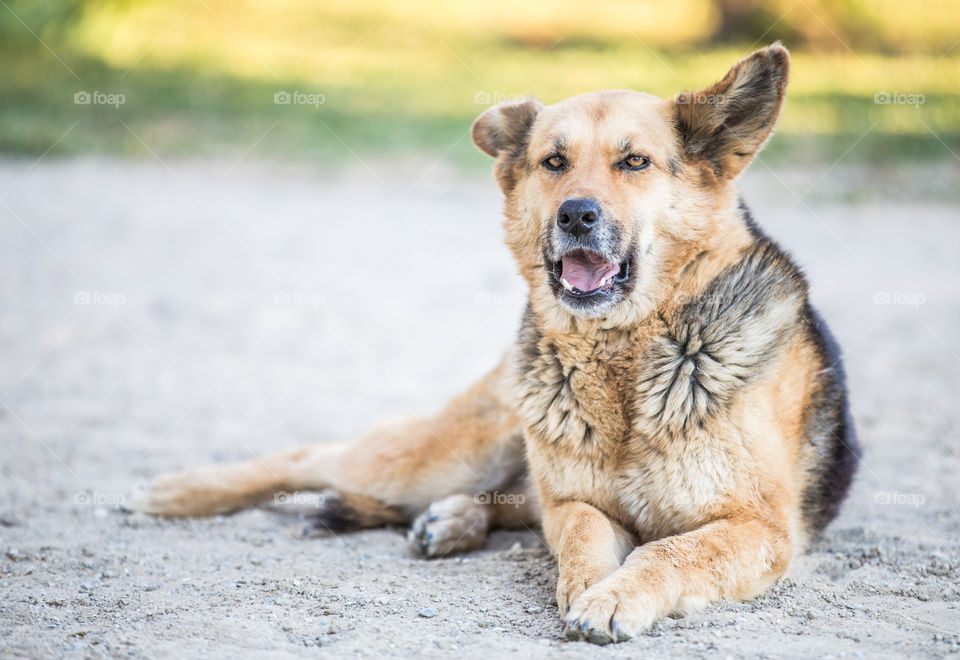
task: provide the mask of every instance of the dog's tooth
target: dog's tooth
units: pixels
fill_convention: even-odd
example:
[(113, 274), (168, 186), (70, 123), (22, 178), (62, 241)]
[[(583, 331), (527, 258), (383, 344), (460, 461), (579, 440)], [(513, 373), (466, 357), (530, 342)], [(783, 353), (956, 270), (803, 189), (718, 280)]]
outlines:
[(602, 288), (606, 283), (607, 282), (607, 278), (603, 278), (600, 282), (598, 288)]
[(561, 281), (564, 288), (569, 291), (573, 289), (574, 288), (565, 278), (561, 278)]

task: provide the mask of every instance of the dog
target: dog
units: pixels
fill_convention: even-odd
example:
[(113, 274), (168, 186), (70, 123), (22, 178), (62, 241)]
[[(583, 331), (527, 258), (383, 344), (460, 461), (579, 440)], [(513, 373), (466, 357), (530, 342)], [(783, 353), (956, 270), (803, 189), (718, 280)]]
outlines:
[(556, 600), (567, 637), (602, 644), (630, 639), (667, 614), (688, 612), (720, 599), (750, 599), (778, 581), (796, 555), (835, 517), (855, 474), (860, 453), (849, 411), (840, 352), (824, 322), (809, 303), (806, 280), (788, 256), (757, 227), (734, 182), (769, 139), (783, 104), (791, 65), (787, 50), (777, 43), (741, 59), (716, 85), (667, 100), (634, 91), (597, 91), (547, 106), (533, 99), (492, 106), (472, 124), (472, 138), (479, 149), (496, 159), (494, 175), (504, 195), (505, 238), (530, 292), (517, 339), (498, 367), (431, 417), (387, 424), (350, 443), (308, 446), (254, 460), (161, 477), (141, 496), (136, 509), (165, 517), (221, 514), (256, 505), (279, 491), (333, 490), (315, 519), (319, 528), (335, 532), (412, 522), (410, 539), (423, 556), (436, 557), (482, 547), (489, 529), (539, 524), (558, 565)]

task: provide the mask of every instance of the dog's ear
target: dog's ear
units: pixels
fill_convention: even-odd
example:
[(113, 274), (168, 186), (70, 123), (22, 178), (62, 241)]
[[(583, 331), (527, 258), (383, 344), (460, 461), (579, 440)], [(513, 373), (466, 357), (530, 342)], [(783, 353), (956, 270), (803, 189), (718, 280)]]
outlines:
[(521, 102), (505, 102), (490, 108), (475, 120), (471, 129), (471, 136), (474, 143), (481, 151), (496, 158), (505, 154), (515, 156), (525, 150), (528, 134), (543, 104), (537, 100), (532, 98)]
[(521, 102), (505, 102), (489, 109), (476, 119), (471, 128), (471, 136), (474, 143), (480, 150), (498, 159), (494, 169), (495, 177), (504, 193), (508, 194), (515, 186), (520, 176), (520, 168), (524, 161), (530, 131), (538, 114), (544, 106), (540, 101), (532, 98)]
[(787, 50), (778, 43), (756, 52), (739, 61), (719, 83), (697, 92), (683, 92), (674, 99), (674, 118), (684, 153), (690, 161), (706, 161), (719, 178), (732, 179), (741, 173), (760, 150), (771, 134), (781, 109), (789, 76), (790, 58)]

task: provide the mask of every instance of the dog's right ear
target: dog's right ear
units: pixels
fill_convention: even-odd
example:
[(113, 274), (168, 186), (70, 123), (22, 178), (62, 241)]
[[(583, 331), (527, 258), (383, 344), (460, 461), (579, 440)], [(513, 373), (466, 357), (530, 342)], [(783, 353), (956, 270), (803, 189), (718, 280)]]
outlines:
[(476, 119), (471, 128), (471, 136), (474, 143), (481, 151), (496, 158), (495, 177), (504, 193), (508, 193), (514, 188), (519, 176), (517, 166), (523, 162), (530, 131), (538, 114), (543, 107), (541, 102), (533, 98), (520, 102), (505, 102), (489, 109)]
[(505, 153), (516, 156), (526, 145), (526, 139), (537, 115), (543, 106), (541, 102), (533, 98), (520, 102), (505, 102), (490, 108), (477, 118), (472, 126), (471, 135), (473, 142), (480, 150), (489, 155), (498, 158)]

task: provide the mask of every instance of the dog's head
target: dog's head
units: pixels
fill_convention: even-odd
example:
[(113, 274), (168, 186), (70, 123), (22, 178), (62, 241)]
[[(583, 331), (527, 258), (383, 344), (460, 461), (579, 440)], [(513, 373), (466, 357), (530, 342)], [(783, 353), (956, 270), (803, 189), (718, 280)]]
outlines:
[(535, 100), (497, 105), (478, 117), (472, 128), (473, 141), (481, 150), (497, 159), (495, 175), (506, 197), (506, 238), (531, 289), (531, 301), (537, 311), (559, 318), (603, 318), (613, 325), (629, 324), (653, 305), (664, 280), (706, 234), (715, 233), (737, 204), (731, 181), (742, 172), (770, 136), (782, 104), (789, 71), (789, 55), (784, 48), (776, 44), (742, 59), (719, 83), (695, 93), (682, 93), (670, 101), (635, 91), (607, 91), (584, 94), (547, 107)]

